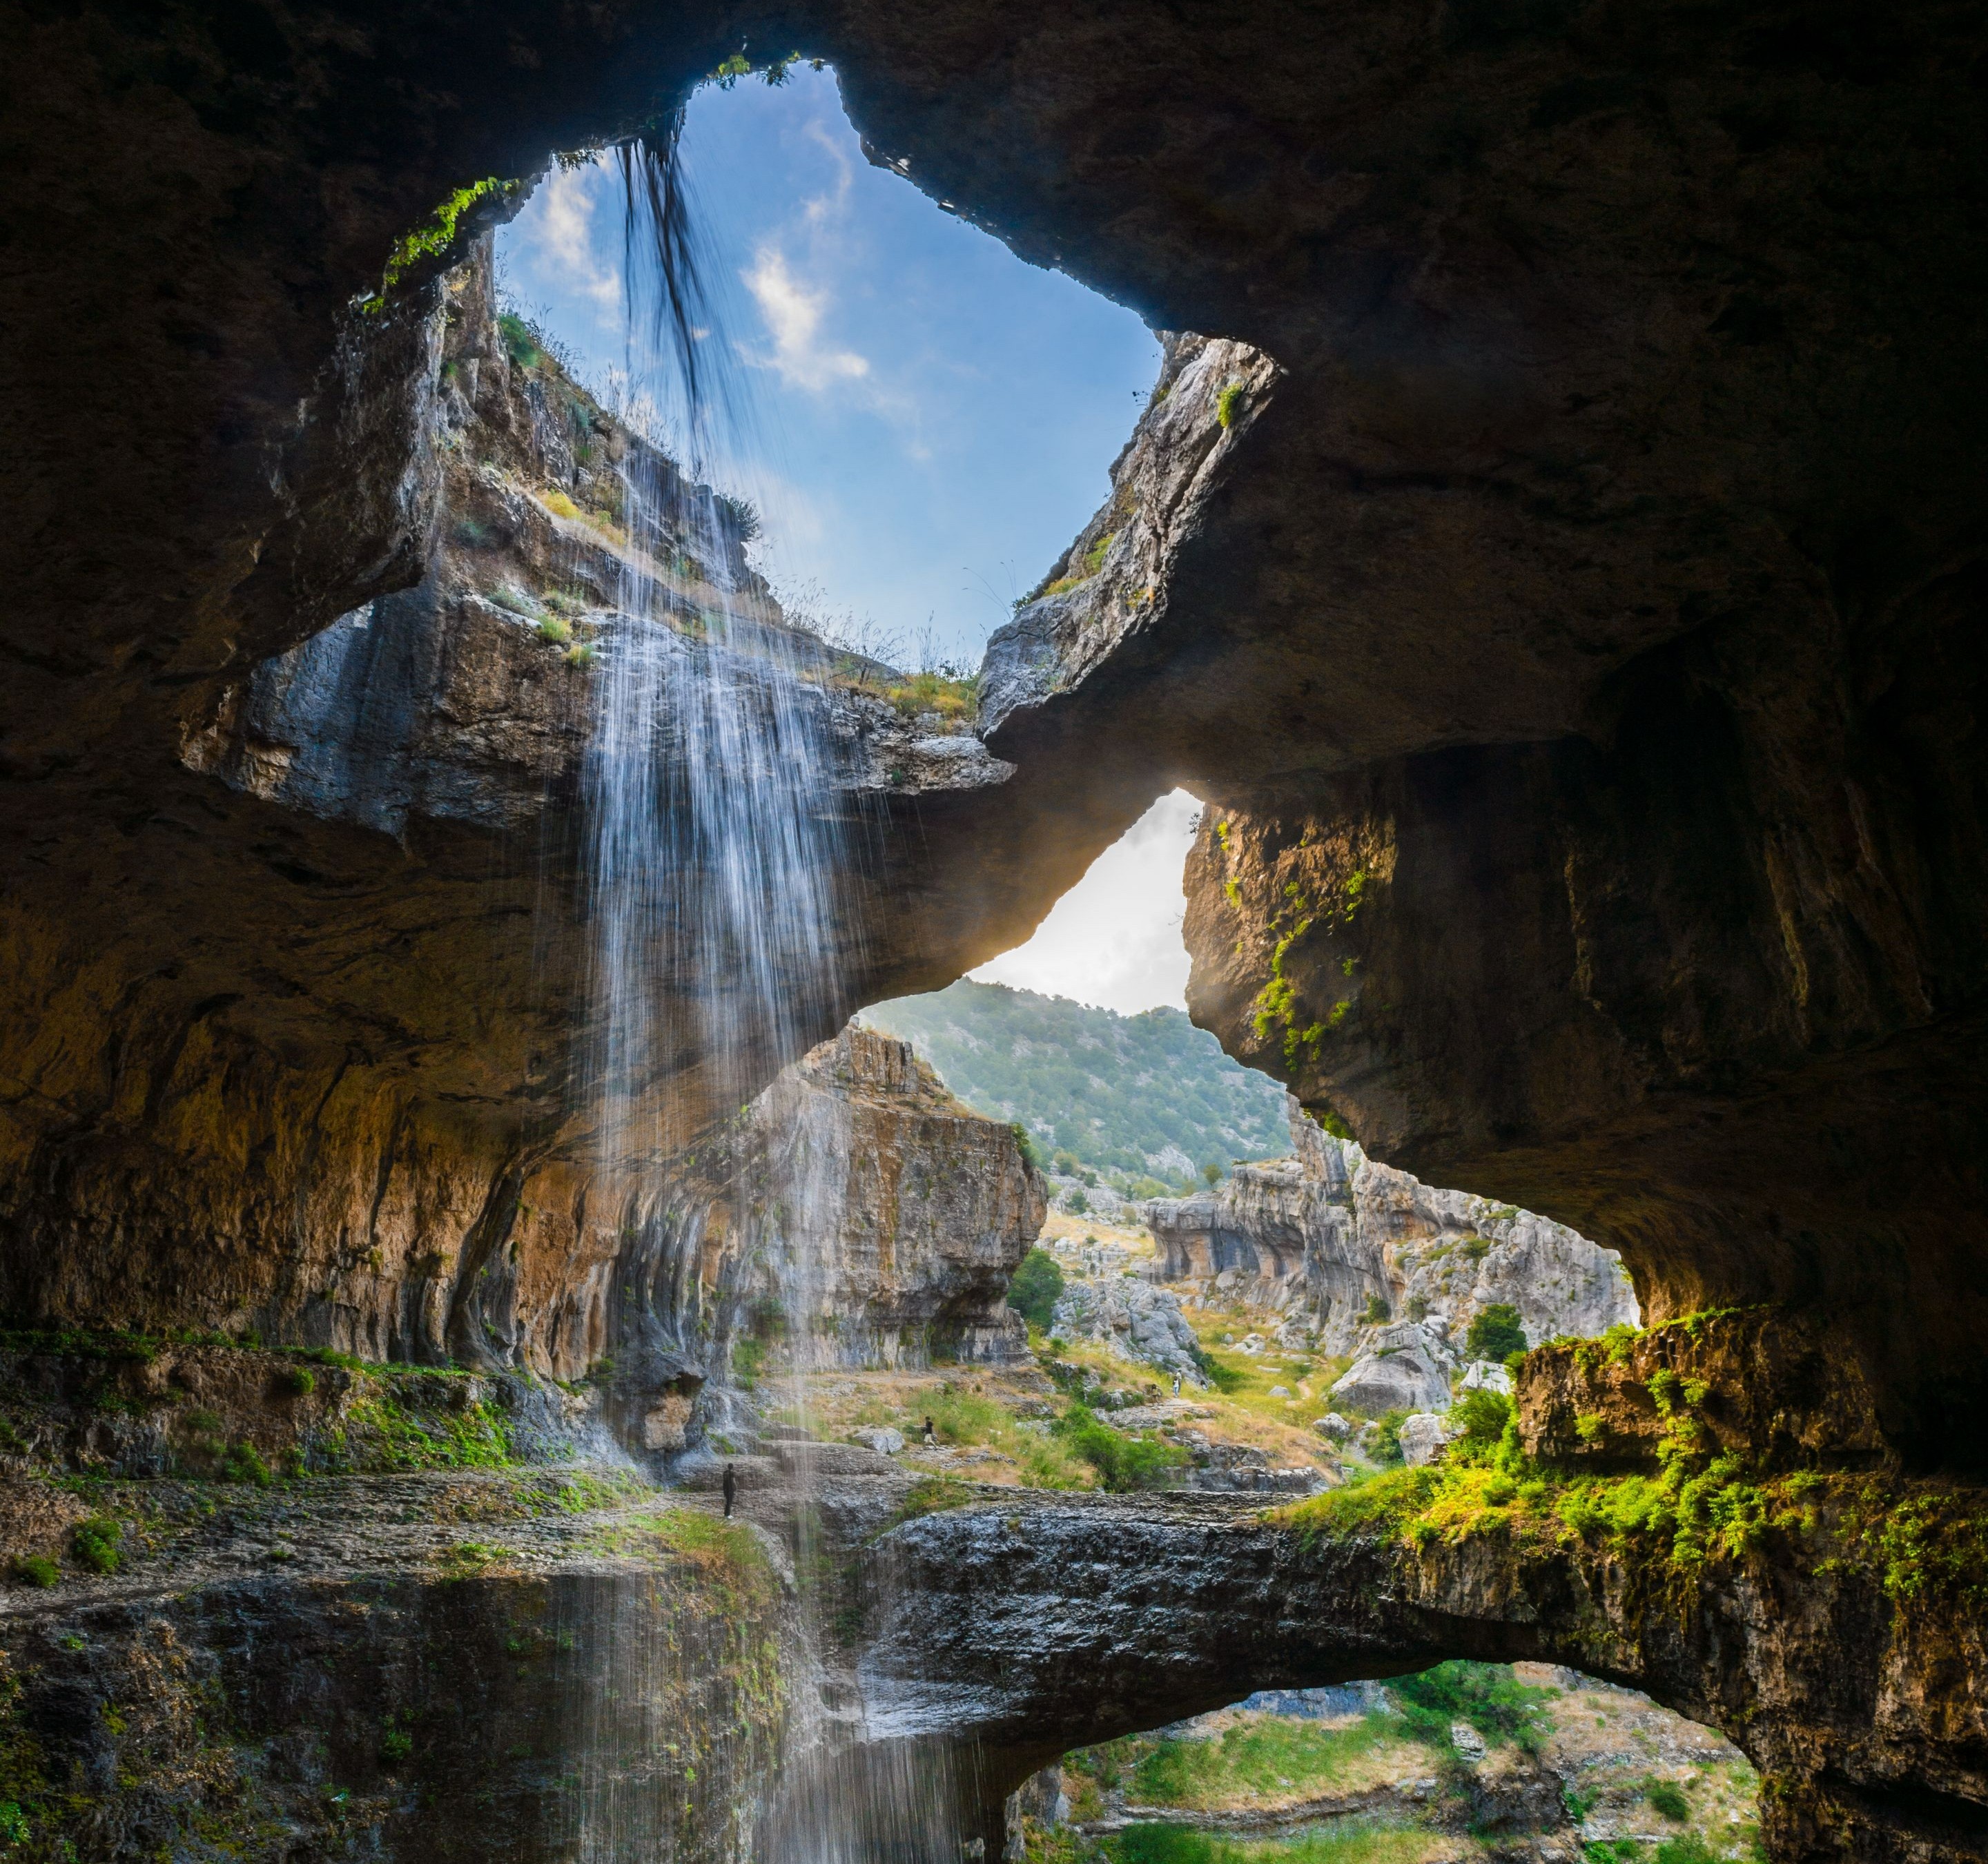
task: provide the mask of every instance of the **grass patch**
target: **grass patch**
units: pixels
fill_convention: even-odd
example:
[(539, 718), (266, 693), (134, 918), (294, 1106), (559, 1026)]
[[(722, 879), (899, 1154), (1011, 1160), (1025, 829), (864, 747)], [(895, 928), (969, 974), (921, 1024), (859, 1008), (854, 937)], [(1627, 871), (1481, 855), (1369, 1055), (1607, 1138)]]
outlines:
[(766, 1556), (749, 1527), (701, 1509), (666, 1506), (598, 1530), (586, 1543), (590, 1552), (668, 1561), (687, 1567), (705, 1588), (718, 1594), (727, 1610), (763, 1609), (773, 1599), (776, 1582)]
[(1348, 1726), (1333, 1727), (1274, 1717), (1245, 1722), (1207, 1741), (1162, 1739), (1133, 1765), (1128, 1790), (1138, 1804), (1211, 1811), (1259, 1800), (1274, 1801), (1307, 1788), (1327, 1788), (1346, 1774), (1351, 1764), (1386, 1746), (1393, 1734), (1387, 1717), (1369, 1715)]
[(1537, 1754), (1552, 1727), (1544, 1706), (1558, 1696), (1557, 1690), (1520, 1684), (1510, 1666), (1452, 1660), (1415, 1676), (1393, 1679), (1388, 1686), (1400, 1706), (1399, 1726), (1408, 1737), (1446, 1751), (1454, 1749), (1450, 1729), (1458, 1723), (1469, 1724), (1491, 1746), (1513, 1744), (1527, 1754)]
[(978, 709), (979, 673), (956, 677), (941, 670), (914, 673), (886, 690), (885, 697), (901, 716), (910, 719), (929, 712), (948, 720), (966, 718)]
[(1425, 1864), (1427, 1860), (1453, 1854), (1454, 1841), (1442, 1833), (1418, 1827), (1364, 1824), (1309, 1834), (1289, 1842), (1243, 1842), (1184, 1827), (1157, 1823), (1128, 1826), (1109, 1842), (1117, 1864)]
[(972, 1486), (947, 1477), (928, 1477), (915, 1482), (898, 1504), (882, 1532), (925, 1516), (962, 1507), (982, 1498)]

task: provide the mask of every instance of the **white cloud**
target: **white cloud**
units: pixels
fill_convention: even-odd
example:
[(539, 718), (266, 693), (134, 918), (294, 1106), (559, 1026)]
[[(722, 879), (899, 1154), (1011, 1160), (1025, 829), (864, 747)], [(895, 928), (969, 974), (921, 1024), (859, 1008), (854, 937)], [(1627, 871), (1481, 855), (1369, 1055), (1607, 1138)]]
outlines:
[(597, 164), (576, 170), (557, 169), (536, 191), (516, 224), (512, 248), (562, 295), (585, 298), (600, 312), (619, 316), (623, 297), (620, 269), (601, 261), (594, 246), (593, 219), (600, 182), (607, 171)]
[(1100, 855), (1077, 885), (1060, 900), (1029, 941), (970, 974), (975, 979), (1063, 996), (1130, 1015), (1161, 1004), (1184, 1008), (1189, 961), (1181, 935), (1185, 904), (1182, 876), (1201, 805), (1186, 791), (1176, 790), (1158, 799), (1119, 841)]
[(830, 301), (826, 289), (811, 289), (793, 276), (784, 252), (770, 244), (759, 248), (752, 268), (742, 275), (760, 311), (774, 347), (769, 356), (741, 348), (747, 362), (776, 370), (786, 385), (819, 393), (837, 383), (863, 378), (870, 374), (869, 360), (853, 351), (825, 347), (820, 341), (820, 325)]

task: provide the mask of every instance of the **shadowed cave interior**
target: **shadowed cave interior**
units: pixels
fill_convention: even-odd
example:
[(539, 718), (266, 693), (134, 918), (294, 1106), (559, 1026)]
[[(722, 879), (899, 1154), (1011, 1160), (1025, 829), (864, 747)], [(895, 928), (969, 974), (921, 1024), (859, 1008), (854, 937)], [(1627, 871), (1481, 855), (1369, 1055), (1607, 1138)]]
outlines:
[[(1060, 1757), (1274, 1690), (1417, 1675), (1447, 1660), (1559, 1666), (1717, 1730), (1760, 1775), (1760, 1845), (1777, 1860), (1984, 1856), (1981, 759), (1983, 24), (1976, 14), (1750, 5), (11, 8), (0, 1473), (8, 1559), (0, 1831), (23, 1856), (983, 1857), (1009, 1843), (1009, 1798)], [(1057, 268), (1170, 333), (1109, 494), (992, 636), (968, 705), (901, 704), (902, 675), (790, 626), (715, 487), (503, 324), (490, 239), (556, 153), (644, 143), (715, 73), (754, 83), (789, 52), (830, 66), (865, 154), (1031, 263)], [(1192, 1462), (1170, 1373), (1109, 1374), (1101, 1337), (1032, 1348), (1009, 1279), (1097, 1169), (957, 1100), (911, 1047), (848, 1023), (1018, 945), (1155, 798), (1177, 787), (1203, 804), (1185, 877), (1192, 1023), (1293, 1096), (1288, 1155), (1136, 1201), (1182, 1300), (1180, 1402), (1239, 1380), (1275, 1445), (1310, 1431), (1316, 1493), (1251, 1485), (1282, 1465)], [(1633, 1285), (1635, 1324), (1523, 1325), (1525, 1351), (1466, 1358), (1452, 1338), (1564, 1232), (1611, 1252)], [(1506, 1377), (1496, 1432), (1312, 1429), (1253, 1367), (1442, 1383)], [(864, 1381), (1039, 1379), (1042, 1416), (881, 1448)], [(1106, 1264), (1086, 1327), (1157, 1326), (1152, 1278)]]

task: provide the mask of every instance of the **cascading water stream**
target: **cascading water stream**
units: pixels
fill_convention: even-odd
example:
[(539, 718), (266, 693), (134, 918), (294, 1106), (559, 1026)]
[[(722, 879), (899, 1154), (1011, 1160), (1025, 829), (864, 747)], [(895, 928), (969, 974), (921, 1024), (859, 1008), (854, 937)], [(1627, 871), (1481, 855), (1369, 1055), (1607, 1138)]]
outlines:
[(656, 1088), (687, 1062), (703, 1073), (710, 1107), (735, 1107), (801, 1047), (803, 1008), (830, 990), (837, 929), (833, 896), (841, 854), (831, 748), (825, 740), (821, 693), (803, 681), (778, 630), (765, 626), (737, 586), (725, 510), (709, 489), (665, 479), (665, 463), (632, 452), (624, 475), (627, 534), (614, 629), (603, 643), (596, 723), (585, 770), (590, 847), (593, 1017), (604, 1149), (621, 1159), (652, 1154), (665, 1142)]
[[(668, 1202), (671, 1161), (696, 1134), (671, 1103), (722, 1121), (802, 1052), (853, 952), (837, 888), (854, 852), (846, 831), (852, 786), (830, 725), (830, 702), (744, 563), (740, 508), (651, 448), (631, 445), (622, 463), (624, 547), (613, 617), (597, 633), (596, 710), (584, 772), (590, 925), (589, 1078), (604, 1180), (626, 1186), (624, 1235), (639, 1234)], [(776, 1864), (853, 1864), (877, 1858), (946, 1861), (960, 1856), (956, 1795), (945, 1757), (896, 1744), (864, 1744), (860, 1717), (837, 1726), (813, 1683), (796, 1689), (778, 1801), (737, 1828)], [(715, 384), (696, 367), (692, 325), (715, 321), (697, 292), (695, 238), (672, 131), (662, 142), (622, 161), (631, 281), (642, 259), (657, 326), (672, 335), (685, 431), (699, 434)], [(783, 1249), (773, 1253), (788, 1345), (779, 1390), (789, 1416), (804, 1419), (817, 1355), (825, 1348), (823, 1267), (796, 1245), (824, 1231), (801, 1206), (840, 1194), (812, 1160), (790, 1160)], [(575, 1864), (660, 1864), (681, 1849), (633, 1779), (642, 1770), (634, 1760), (583, 1785)], [(785, 1666), (796, 1679), (826, 1676), (832, 1637), (813, 1588), (801, 1586), (801, 1642)], [(803, 1458), (794, 1480), (794, 1555), (803, 1578), (819, 1565), (812, 1473)], [(644, 291), (630, 289), (631, 354)], [(616, 1711), (597, 1703), (582, 1713), (597, 1722)], [(659, 1679), (681, 1654), (658, 1652)]]

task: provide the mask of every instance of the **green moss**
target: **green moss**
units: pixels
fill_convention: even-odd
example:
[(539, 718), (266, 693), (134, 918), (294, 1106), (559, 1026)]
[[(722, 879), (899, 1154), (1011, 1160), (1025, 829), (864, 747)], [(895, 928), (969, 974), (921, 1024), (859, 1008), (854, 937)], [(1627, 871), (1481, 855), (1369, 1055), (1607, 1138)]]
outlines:
[(46, 1556), (28, 1555), (16, 1560), (12, 1569), (14, 1577), (19, 1583), (37, 1588), (52, 1588), (60, 1579), (60, 1570), (56, 1562)]
[(266, 1489), (274, 1480), (269, 1466), (251, 1443), (238, 1443), (229, 1447), (221, 1459), (219, 1473), (224, 1480), (249, 1483)]
[(71, 1533), (71, 1551), (78, 1562), (89, 1570), (101, 1575), (115, 1575), (122, 1563), (121, 1546), (123, 1534), (123, 1524), (112, 1517), (99, 1515), (77, 1524)]
[(1217, 398), (1216, 413), (1219, 425), (1225, 431), (1230, 429), (1246, 392), (1246, 385), (1239, 381), (1231, 381), (1222, 388)]
[(343, 1424), (327, 1434), (323, 1446), (324, 1460), (332, 1471), (362, 1469), (397, 1472), (438, 1468), (503, 1468), (516, 1461), (509, 1426), (503, 1413), (488, 1401), (418, 1411), (391, 1389), (364, 1392), (353, 1400)]
[(490, 196), (514, 194), (522, 184), (491, 176), (457, 190), (436, 207), (424, 225), (401, 237), (389, 255), (379, 291), (361, 301), (360, 309), (369, 314), (379, 313), (408, 270), (423, 259), (445, 254), (455, 243), (461, 218), (475, 202)]

